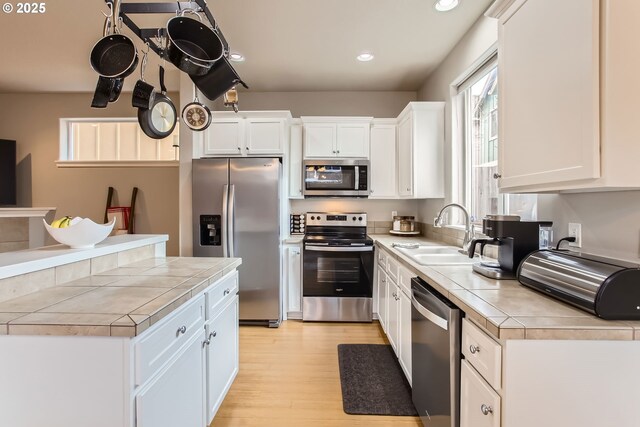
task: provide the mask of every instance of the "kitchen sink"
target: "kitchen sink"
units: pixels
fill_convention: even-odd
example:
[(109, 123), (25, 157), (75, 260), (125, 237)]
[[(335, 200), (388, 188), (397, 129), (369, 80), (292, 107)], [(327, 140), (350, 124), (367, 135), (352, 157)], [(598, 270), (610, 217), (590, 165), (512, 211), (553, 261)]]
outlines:
[(479, 257), (476, 256), (472, 259), (466, 255), (459, 252), (459, 248), (448, 246), (440, 246), (430, 245), (411, 249), (407, 248), (396, 248), (401, 252), (409, 257), (415, 262), (421, 265), (469, 265), (479, 261)]

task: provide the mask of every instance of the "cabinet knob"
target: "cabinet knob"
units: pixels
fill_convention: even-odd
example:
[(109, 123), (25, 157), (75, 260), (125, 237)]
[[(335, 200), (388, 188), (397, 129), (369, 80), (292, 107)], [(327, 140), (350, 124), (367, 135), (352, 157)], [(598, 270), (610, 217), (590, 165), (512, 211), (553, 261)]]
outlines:
[(217, 333), (218, 332), (214, 331), (210, 333), (208, 339), (208, 340), (212, 340), (211, 339), (216, 337), (217, 335)]
[(493, 409), (489, 406), (485, 404), (482, 404), (481, 407), (481, 411), (484, 415), (488, 415), (493, 413)]
[(299, 194), (302, 194), (302, 189), (300, 189), (299, 192)]
[(498, 173), (494, 173), (493, 176), (494, 179), (499, 179), (503, 176), (502, 175)]
[(334, 154), (336, 154), (336, 151), (334, 150), (331, 152)]
[(184, 325), (177, 329), (176, 336), (180, 336), (178, 335), (182, 334), (186, 333), (187, 327)]
[(223, 295), (228, 295), (230, 293), (230, 289), (226, 289), (223, 291)]
[(406, 191), (410, 191), (410, 190), (409, 186), (407, 189), (406, 187)]
[(238, 151), (241, 151), (241, 147), (239, 146), (237, 147)]
[(340, 150), (337, 150), (338, 155), (340, 152)]
[(470, 345), (469, 349), (472, 354), (475, 354), (480, 352), (480, 347), (472, 344), (473, 345)]
[(249, 151), (249, 147), (248, 146), (244, 148), (247, 149), (245, 150)]
[(210, 345), (210, 341), (209, 339), (205, 339), (207, 340), (203, 341), (203, 347)]

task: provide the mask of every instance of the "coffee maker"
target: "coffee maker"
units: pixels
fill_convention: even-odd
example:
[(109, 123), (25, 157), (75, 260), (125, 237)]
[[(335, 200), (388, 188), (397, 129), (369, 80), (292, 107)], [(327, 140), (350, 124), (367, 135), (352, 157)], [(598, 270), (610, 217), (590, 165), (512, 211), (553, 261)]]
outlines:
[(510, 215), (489, 215), (483, 219), (482, 233), (490, 238), (484, 239), (475, 239), (471, 241), (468, 251), (470, 259), (474, 257), (477, 244), (481, 245), (480, 254), (482, 255), (485, 245), (491, 245), (498, 246), (498, 262), (482, 262), (473, 264), (473, 270), (480, 274), (493, 279), (514, 279), (518, 267), (524, 258), (532, 252), (539, 249), (540, 227), (550, 227), (553, 223), (549, 221), (521, 221), (520, 216)]

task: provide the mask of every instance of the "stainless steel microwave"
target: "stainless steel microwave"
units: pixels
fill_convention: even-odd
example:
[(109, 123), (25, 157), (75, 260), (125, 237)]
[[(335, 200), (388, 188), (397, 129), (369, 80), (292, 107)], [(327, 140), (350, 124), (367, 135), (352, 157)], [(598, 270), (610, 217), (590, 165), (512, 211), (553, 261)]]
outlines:
[(369, 168), (370, 164), (368, 160), (304, 160), (303, 185), (303, 193), (305, 197), (360, 197), (365, 198), (369, 196), (370, 180)]

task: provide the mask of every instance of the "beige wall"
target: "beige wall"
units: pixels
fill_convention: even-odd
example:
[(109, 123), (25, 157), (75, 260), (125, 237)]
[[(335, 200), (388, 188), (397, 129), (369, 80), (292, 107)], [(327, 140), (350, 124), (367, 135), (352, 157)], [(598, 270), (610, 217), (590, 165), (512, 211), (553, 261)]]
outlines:
[[(619, 192), (567, 194), (538, 196), (538, 219), (554, 221), (554, 241), (566, 236), (569, 222), (582, 223), (583, 251), (637, 262), (640, 257), (640, 191), (635, 191)], [(429, 77), (419, 91), (418, 99), (426, 101), (447, 101), (446, 116), (446, 174), (447, 196), (450, 197), (451, 157), (451, 110), (450, 85), (468, 70), (480, 56), (497, 41), (497, 33), (495, 21), (482, 16), (457, 45), (443, 62)], [(443, 204), (443, 199), (420, 202), (419, 213), (420, 220), (429, 223)]]
[[(17, 140), (18, 174), (18, 201), (20, 206), (57, 207), (57, 216), (66, 215), (87, 217), (102, 223), (106, 201), (107, 188), (112, 185), (116, 191), (115, 203), (129, 205), (132, 188), (136, 185), (139, 189), (136, 207), (136, 233), (169, 234), (170, 239), (167, 245), (167, 253), (174, 256), (178, 251), (178, 168), (57, 168), (54, 162), (58, 159), (59, 147), (59, 118), (84, 117), (134, 117), (137, 111), (130, 107), (128, 94), (123, 94), (121, 100), (105, 109), (100, 110), (90, 108), (92, 94), (47, 93), (43, 94), (0, 94), (0, 138)], [(173, 99), (178, 99), (177, 94), (171, 94)]]

